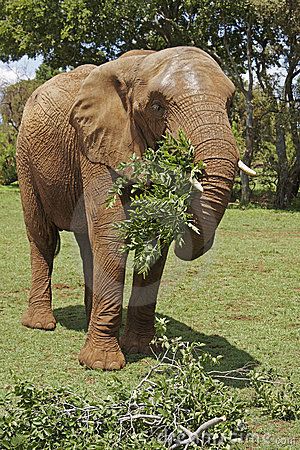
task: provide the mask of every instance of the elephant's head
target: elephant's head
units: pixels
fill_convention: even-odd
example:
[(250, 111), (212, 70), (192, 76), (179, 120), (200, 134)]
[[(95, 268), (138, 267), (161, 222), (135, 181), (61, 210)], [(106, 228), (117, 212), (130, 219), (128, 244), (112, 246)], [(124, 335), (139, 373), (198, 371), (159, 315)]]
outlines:
[(178, 257), (185, 260), (191, 260), (205, 253), (213, 243), (215, 231), (223, 215), (228, 202), (239, 158), (237, 148), (227, 116), (228, 107), (234, 92), (234, 85), (224, 74), (216, 62), (205, 52), (193, 47), (178, 47), (155, 52), (130, 52), (117, 60), (109, 62), (93, 70), (84, 82), (71, 112), (70, 122), (76, 128), (83, 152), (92, 162), (104, 164), (115, 169), (120, 162), (128, 160), (132, 153), (142, 155), (147, 146), (153, 147), (166, 131), (176, 135), (179, 128), (183, 129), (196, 149), (196, 160), (203, 160), (206, 165), (206, 176), (203, 183), (204, 192), (195, 194), (191, 208), (201, 235), (187, 229), (185, 239), (186, 245), (181, 248), (176, 247), (175, 251)]

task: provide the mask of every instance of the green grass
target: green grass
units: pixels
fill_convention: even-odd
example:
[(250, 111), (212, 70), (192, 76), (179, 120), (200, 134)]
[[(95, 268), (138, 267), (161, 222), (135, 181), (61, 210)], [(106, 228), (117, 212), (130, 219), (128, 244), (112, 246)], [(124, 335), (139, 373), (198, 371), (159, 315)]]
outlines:
[[(280, 374), (291, 374), (294, 381), (300, 385), (300, 347), (299, 343), (300, 323), (299, 299), (300, 295), (299, 273), (300, 259), (300, 212), (282, 212), (260, 209), (228, 209), (220, 226), (213, 249), (200, 259), (189, 263), (180, 261), (170, 252), (160, 291), (157, 312), (170, 320), (168, 332), (170, 336), (182, 335), (185, 339), (206, 342), (208, 352), (224, 355), (221, 365), (223, 369), (237, 368), (249, 362), (275, 368)], [(53, 280), (53, 306), (58, 325), (54, 333), (26, 329), (20, 325), (20, 317), (26, 305), (30, 282), (30, 269), (29, 250), (22, 215), (18, 189), (0, 188), (0, 238), (1, 248), (0, 271), (0, 385), (4, 388), (14, 382), (14, 375), (22, 379), (32, 380), (39, 385), (66, 386), (93, 399), (105, 396), (110, 392), (110, 380), (119, 379), (128, 386), (134, 386), (148, 369), (153, 359), (139, 356), (128, 357), (126, 369), (116, 373), (88, 371), (78, 365), (77, 355), (85, 339), (85, 321), (83, 303), (83, 287), (81, 262), (76, 244), (71, 233), (62, 233), (62, 251), (56, 259)], [(300, 448), (300, 443), (293, 442), (292, 446), (278, 445), (279, 439), (296, 439), (300, 434), (300, 422), (289, 423), (261, 418), (258, 411), (251, 411), (250, 424), (254, 433), (271, 434), (269, 447), (262, 440), (258, 446), (252, 444), (244, 448)], [(125, 292), (125, 316), (131, 278), (131, 271), (129, 267)], [(249, 395), (248, 389), (237, 387), (243, 396)]]

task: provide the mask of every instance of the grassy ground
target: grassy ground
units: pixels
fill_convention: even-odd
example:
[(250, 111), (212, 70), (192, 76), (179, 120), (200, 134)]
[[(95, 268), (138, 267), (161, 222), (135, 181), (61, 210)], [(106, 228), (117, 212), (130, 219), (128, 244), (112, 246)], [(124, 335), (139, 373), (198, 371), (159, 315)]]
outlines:
[[(170, 319), (168, 335), (182, 335), (186, 339), (205, 342), (210, 352), (224, 355), (222, 369), (236, 368), (250, 362), (277, 369), (282, 374), (291, 374), (294, 380), (300, 385), (300, 348), (299, 341), (300, 323), (299, 300), (300, 293), (299, 274), (300, 252), (300, 212), (277, 212), (272, 210), (254, 209), (245, 210), (229, 209), (221, 223), (213, 249), (202, 258), (190, 263), (181, 262), (170, 252), (159, 296), (158, 313)], [(152, 362), (151, 358), (131, 356), (125, 369), (116, 373), (87, 371), (80, 367), (77, 361), (77, 355), (84, 341), (85, 326), (81, 264), (77, 247), (71, 234), (62, 233), (62, 250), (56, 260), (53, 281), (54, 313), (58, 321), (57, 329), (53, 333), (23, 328), (20, 324), (20, 316), (25, 308), (30, 284), (30, 262), (18, 190), (10, 187), (0, 190), (0, 239), (1, 247), (0, 270), (0, 385), (4, 387), (12, 383), (15, 377), (32, 380), (41, 385), (67, 386), (92, 398), (106, 396), (110, 390), (109, 384), (112, 379), (119, 379), (129, 386), (134, 386), (147, 371)], [(263, 419), (255, 412), (251, 413), (250, 422), (253, 432), (271, 436), (268, 445), (262, 437), (259, 444), (248, 443), (244, 448), (299, 448), (300, 424)], [(131, 279), (129, 268), (127, 275), (125, 313)], [(242, 395), (248, 395), (248, 388), (239, 388)]]

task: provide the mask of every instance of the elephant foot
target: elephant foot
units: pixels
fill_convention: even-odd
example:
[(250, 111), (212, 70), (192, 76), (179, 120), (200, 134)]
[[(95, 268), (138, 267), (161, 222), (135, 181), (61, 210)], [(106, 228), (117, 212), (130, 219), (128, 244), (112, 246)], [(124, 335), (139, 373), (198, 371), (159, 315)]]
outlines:
[(126, 353), (131, 354), (135, 354), (139, 353), (148, 355), (153, 353), (154, 348), (150, 344), (154, 336), (154, 332), (146, 334), (140, 334), (133, 331), (127, 330), (121, 338), (120, 343), (122, 350)]
[(31, 307), (30, 306), (24, 314), (21, 321), (22, 325), (23, 325), (29, 328), (46, 330), (50, 331), (55, 329), (56, 325), (56, 321), (53, 314), (51, 310), (39, 311)]
[[(117, 370), (121, 369), (125, 366), (126, 362), (123, 354), (119, 346), (117, 339), (115, 338), (109, 338), (109, 342), (105, 343), (100, 347), (96, 347), (87, 342), (80, 352), (78, 358), (81, 365), (91, 369), (113, 370)], [(108, 344), (109, 349), (106, 349), (107, 345)], [(116, 342), (111, 342), (113, 340)]]

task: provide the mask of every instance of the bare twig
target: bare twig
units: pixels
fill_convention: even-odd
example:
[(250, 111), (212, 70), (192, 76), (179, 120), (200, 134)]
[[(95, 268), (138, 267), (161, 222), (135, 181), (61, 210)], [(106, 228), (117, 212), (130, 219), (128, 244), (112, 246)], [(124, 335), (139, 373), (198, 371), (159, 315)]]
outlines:
[[(207, 374), (214, 378), (220, 379), (220, 378), (239, 381), (244, 381), (251, 382), (251, 378), (247, 376), (242, 376), (242, 375), (250, 373), (251, 369), (251, 364), (246, 364), (246, 365), (238, 369), (236, 369), (228, 371), (218, 371), (214, 370), (212, 371), (208, 371)], [(275, 385), (280, 384), (284, 384), (282, 381), (278, 380), (259, 379), (259, 381), (263, 383), (267, 383)]]
[(181, 425), (178, 427), (188, 435), (188, 438), (179, 442), (176, 443), (170, 447), (171, 450), (183, 446), (184, 444), (186, 449), (189, 445), (190, 444), (198, 439), (199, 435), (204, 432), (207, 428), (211, 427), (221, 422), (227, 421), (225, 416), (220, 416), (222, 417), (216, 417), (212, 419), (211, 419), (204, 423), (194, 432), (192, 432), (186, 428)]
[(223, 371), (214, 370), (212, 371), (208, 371), (207, 374), (212, 376), (217, 375), (228, 375), (249, 373), (253, 368), (253, 364), (252, 363), (248, 363), (246, 364), (240, 368), (231, 370)]
[(129, 414), (119, 418), (119, 421), (122, 422), (132, 420), (142, 419), (146, 419), (161, 420), (162, 418), (161, 416), (157, 415), (144, 414), (140, 414), (132, 415)]

